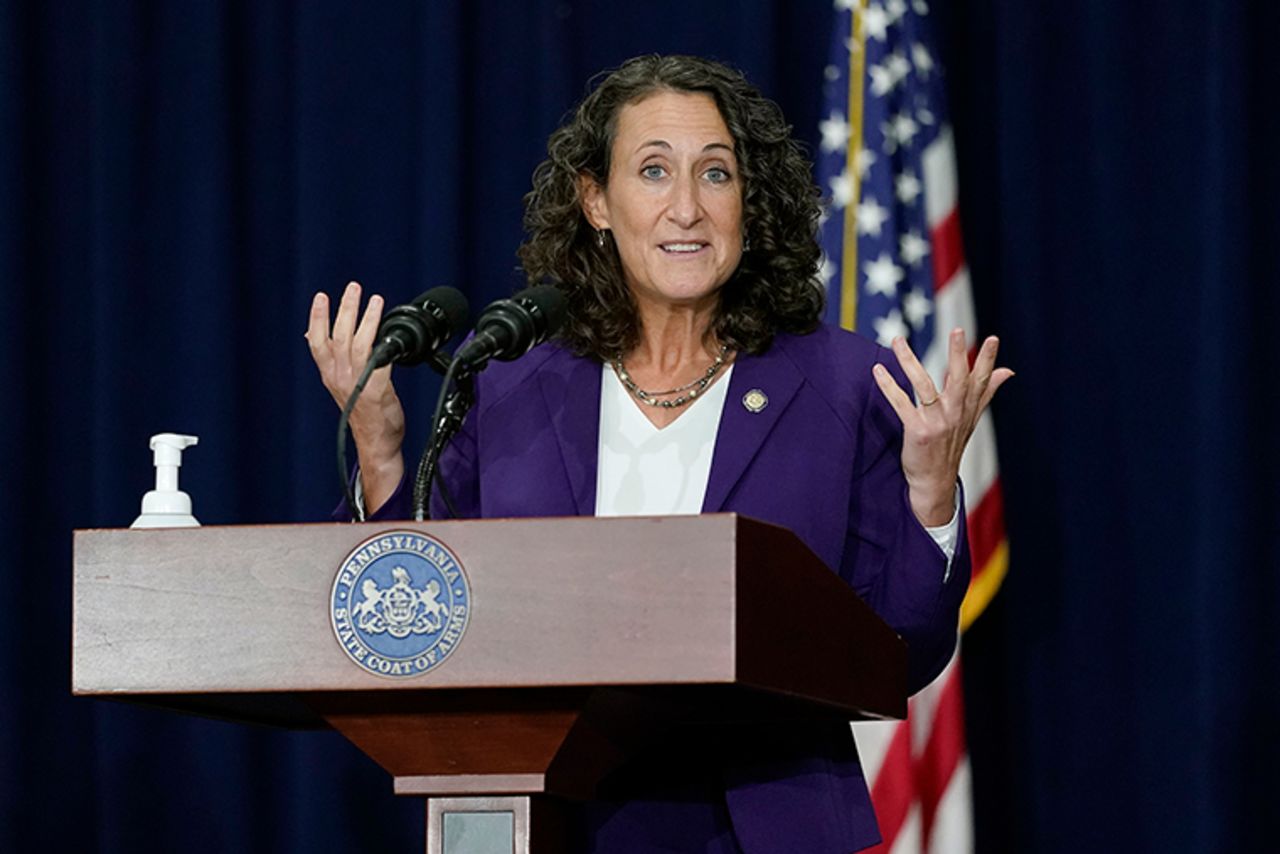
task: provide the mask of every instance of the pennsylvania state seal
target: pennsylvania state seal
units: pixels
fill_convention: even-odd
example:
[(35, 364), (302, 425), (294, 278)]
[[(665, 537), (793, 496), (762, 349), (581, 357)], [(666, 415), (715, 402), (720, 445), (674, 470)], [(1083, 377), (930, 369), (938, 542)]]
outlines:
[(331, 622), (338, 642), (350, 659), (366, 670), (379, 676), (408, 677), (424, 674), (443, 662), (457, 647), (467, 627), (470, 605), (469, 583), (460, 562), (443, 543), (421, 532), (392, 530), (375, 536), (358, 545), (344, 560), (335, 579), (331, 599)]

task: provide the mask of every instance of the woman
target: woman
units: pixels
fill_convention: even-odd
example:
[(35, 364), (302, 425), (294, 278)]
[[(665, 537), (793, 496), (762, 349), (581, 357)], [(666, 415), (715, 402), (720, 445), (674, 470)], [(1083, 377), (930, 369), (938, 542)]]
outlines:
[[(733, 511), (789, 527), (909, 642), (912, 690), (936, 677), (954, 648), (958, 609), (970, 573), (958, 478), (960, 456), (981, 412), (1012, 371), (994, 368), (997, 341), (985, 341), (971, 371), (962, 332), (952, 332), (946, 382), (940, 392), (901, 338), (889, 351), (855, 335), (821, 326), (815, 234), (819, 207), (807, 164), (777, 108), (730, 68), (693, 57), (650, 57), (633, 59), (606, 77), (551, 139), (526, 201), (528, 239), (519, 252), (529, 281), (553, 281), (568, 295), (569, 316), (560, 338), (511, 363), (493, 364), (478, 380), (476, 405), (441, 461), (441, 474), (463, 516), (613, 515)], [(585, 805), (582, 824), (585, 847), (601, 851), (655, 850), (848, 852), (873, 844), (879, 837), (848, 726), (835, 721), (794, 731), (743, 728), (715, 739), (673, 740), (671, 750), (635, 763), (606, 782), (600, 802)], [(384, 519), (408, 513), (401, 446), (405, 419), (385, 370), (376, 374), (352, 420), (367, 505)], [(307, 337), (327, 388), (342, 402), (369, 353), (383, 303), (374, 296), (358, 326), (359, 287), (348, 286), (330, 335), (328, 301), (317, 295)]]

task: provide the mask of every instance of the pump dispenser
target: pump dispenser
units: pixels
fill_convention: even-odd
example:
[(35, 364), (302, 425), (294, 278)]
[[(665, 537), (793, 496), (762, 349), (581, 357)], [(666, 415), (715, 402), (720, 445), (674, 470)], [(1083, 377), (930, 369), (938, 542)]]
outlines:
[(182, 453), (185, 448), (198, 444), (198, 437), (171, 433), (162, 433), (151, 437), (150, 446), (154, 453), (154, 463), (156, 470), (156, 488), (143, 496), (140, 516), (132, 523), (131, 528), (186, 527), (200, 526), (192, 513), (191, 497), (178, 489), (178, 470), (182, 463)]

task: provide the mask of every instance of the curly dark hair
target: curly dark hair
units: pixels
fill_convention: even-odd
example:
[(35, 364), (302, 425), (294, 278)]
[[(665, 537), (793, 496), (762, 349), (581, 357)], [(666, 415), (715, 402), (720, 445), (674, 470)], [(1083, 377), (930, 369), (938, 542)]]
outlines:
[(816, 238), (819, 204), (808, 161), (777, 106), (746, 81), (742, 74), (720, 63), (693, 56), (650, 56), (635, 57), (605, 75), (566, 122), (548, 138), (548, 157), (534, 170), (532, 191), (526, 195), (524, 224), (528, 237), (517, 252), (529, 282), (553, 282), (568, 294), (568, 315), (559, 337), (577, 352), (606, 360), (626, 354), (639, 340), (639, 321), (635, 301), (626, 285), (620, 260), (611, 238), (601, 246), (583, 212), (578, 178), (585, 175), (606, 186), (620, 109), (660, 91), (703, 93), (712, 96), (732, 137), (743, 186), (744, 251), (738, 267), (720, 291), (720, 302), (710, 330), (722, 344), (753, 354), (765, 351), (778, 331), (803, 334), (817, 327), (824, 304), (817, 274), (820, 254)]

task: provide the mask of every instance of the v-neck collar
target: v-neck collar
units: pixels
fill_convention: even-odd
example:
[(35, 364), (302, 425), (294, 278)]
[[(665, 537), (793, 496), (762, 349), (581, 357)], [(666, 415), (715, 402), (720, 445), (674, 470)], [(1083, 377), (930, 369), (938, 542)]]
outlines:
[[(702, 512), (719, 512), (805, 379), (776, 341), (770, 351), (758, 357), (741, 353), (735, 361), (722, 413)], [(593, 515), (596, 501), (602, 369), (599, 360), (577, 356), (565, 349), (549, 357), (539, 375), (539, 383), (572, 490), (575, 507), (579, 515)]]
[(682, 407), (677, 418), (665, 426), (660, 427), (652, 422), (645, 413), (646, 405), (637, 400), (623, 385), (611, 366), (605, 365), (602, 370), (602, 402), (606, 384), (610, 394), (617, 393), (620, 399), (625, 399), (626, 410), (628, 414), (624, 416), (629, 422), (633, 415), (645, 424), (651, 432), (645, 435), (662, 434), (683, 423), (683, 429), (688, 427), (687, 419), (696, 411), (701, 417), (707, 407), (717, 405), (706, 401), (720, 400), (719, 406), (723, 409), (726, 393), (725, 389), (732, 378), (734, 362), (724, 367), (724, 373), (705, 389), (702, 394)]

